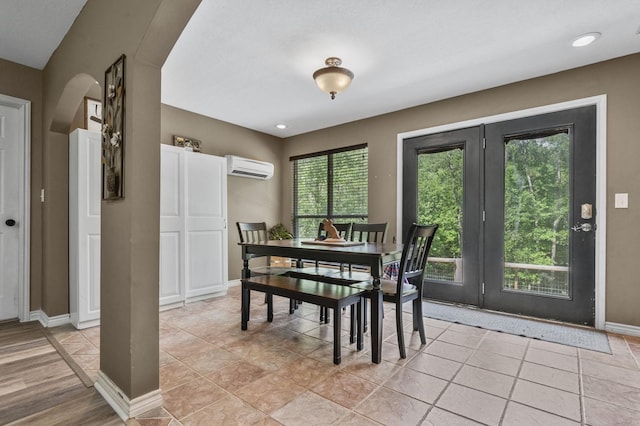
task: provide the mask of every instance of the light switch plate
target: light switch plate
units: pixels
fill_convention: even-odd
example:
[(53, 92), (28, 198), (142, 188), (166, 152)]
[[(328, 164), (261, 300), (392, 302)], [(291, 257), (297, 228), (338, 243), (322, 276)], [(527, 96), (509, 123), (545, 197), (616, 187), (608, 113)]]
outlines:
[(628, 208), (628, 193), (615, 193), (615, 203), (614, 207), (617, 208)]

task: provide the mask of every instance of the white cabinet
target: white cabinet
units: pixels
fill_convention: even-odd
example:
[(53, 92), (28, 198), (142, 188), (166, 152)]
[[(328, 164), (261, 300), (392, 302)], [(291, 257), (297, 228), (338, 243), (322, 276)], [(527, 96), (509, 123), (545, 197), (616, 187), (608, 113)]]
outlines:
[(198, 299), (225, 292), (228, 284), (227, 231), (227, 188), (226, 158), (186, 151), (182, 148), (165, 145), (161, 145), (161, 154), (160, 260), (160, 305), (176, 304)]
[(100, 315), (100, 225), (101, 181), (101, 135), (97, 132), (78, 129), (69, 135), (69, 286), (70, 318), (72, 323), (76, 328), (84, 328), (99, 325)]
[[(168, 145), (161, 145), (161, 177), (159, 279), (160, 306), (177, 305), (226, 292), (228, 283), (227, 216), (227, 179), (225, 158), (190, 152)], [(101, 137), (100, 133), (77, 129), (69, 135), (69, 273), (70, 315), (72, 324), (79, 329), (99, 325), (100, 317), (100, 225), (101, 189)]]

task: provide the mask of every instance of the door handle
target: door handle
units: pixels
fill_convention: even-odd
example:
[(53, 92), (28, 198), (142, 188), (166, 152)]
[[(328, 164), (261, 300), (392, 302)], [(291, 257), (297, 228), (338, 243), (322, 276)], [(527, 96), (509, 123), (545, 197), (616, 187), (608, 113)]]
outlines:
[(12, 219), (9, 219), (5, 221), (5, 224), (10, 227), (14, 226), (16, 223), (16, 221)]
[(590, 232), (593, 228), (593, 226), (589, 223), (585, 223), (587, 222), (583, 223), (576, 223), (571, 229), (576, 232)]

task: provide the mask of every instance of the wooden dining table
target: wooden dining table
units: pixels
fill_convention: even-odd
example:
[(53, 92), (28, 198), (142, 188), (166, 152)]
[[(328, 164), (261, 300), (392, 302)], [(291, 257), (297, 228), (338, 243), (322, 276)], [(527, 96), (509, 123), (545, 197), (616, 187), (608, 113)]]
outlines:
[(241, 243), (243, 263), (243, 278), (251, 278), (249, 259), (256, 256), (278, 256), (296, 259), (299, 265), (302, 259), (307, 260), (358, 265), (369, 267), (372, 278), (372, 289), (368, 292), (371, 300), (371, 315), (370, 322), (372, 363), (381, 363), (383, 316), (383, 300), (380, 288), (380, 278), (385, 265), (399, 261), (402, 253), (402, 244), (367, 243), (352, 245), (328, 244), (320, 244), (314, 241), (301, 239), (292, 239), (290, 240), (272, 240), (254, 243)]

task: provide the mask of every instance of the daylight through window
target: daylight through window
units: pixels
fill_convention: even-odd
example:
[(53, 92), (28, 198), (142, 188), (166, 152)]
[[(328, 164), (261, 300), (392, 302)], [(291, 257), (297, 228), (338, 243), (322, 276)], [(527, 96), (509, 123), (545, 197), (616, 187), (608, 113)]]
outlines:
[(289, 158), (293, 163), (293, 207), (293, 231), (295, 236), (301, 238), (316, 238), (319, 224), (325, 218), (331, 218), (335, 223), (351, 222), (362, 223), (367, 222), (368, 212), (368, 151), (367, 144), (359, 145), (294, 157)]

